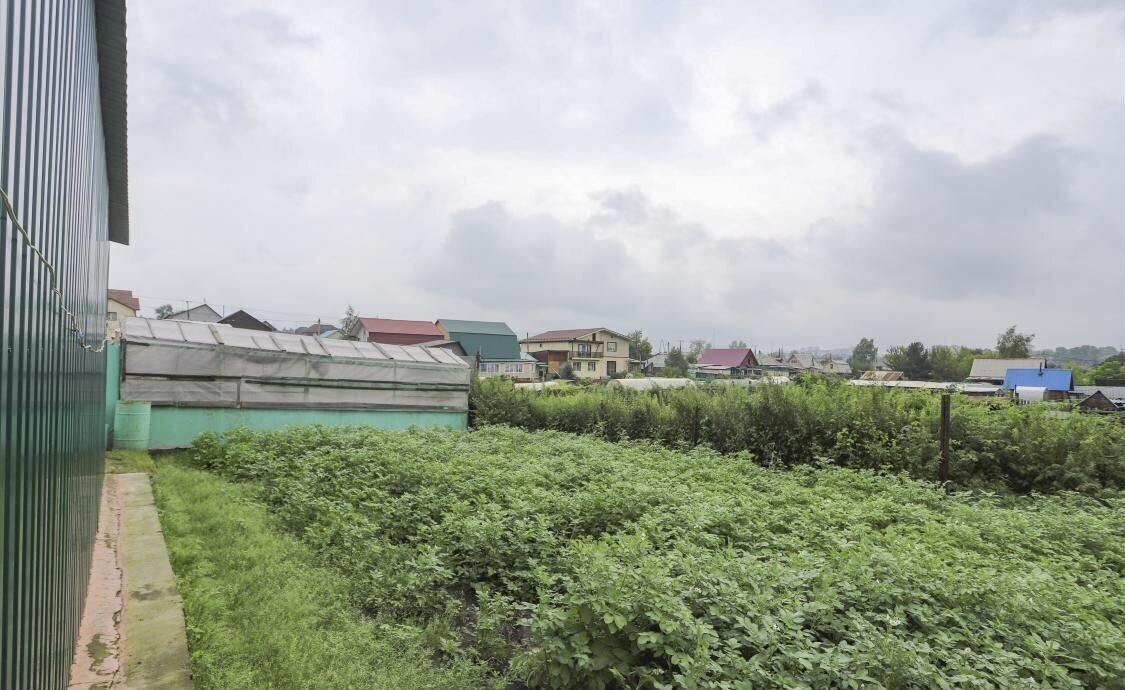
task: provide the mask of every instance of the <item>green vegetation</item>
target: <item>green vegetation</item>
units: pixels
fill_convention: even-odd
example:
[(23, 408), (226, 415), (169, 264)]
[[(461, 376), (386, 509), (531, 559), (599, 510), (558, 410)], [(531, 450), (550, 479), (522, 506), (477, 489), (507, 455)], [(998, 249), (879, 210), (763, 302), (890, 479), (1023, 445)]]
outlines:
[(1108, 358), (1097, 366), (1089, 369), (1084, 369), (1078, 366), (1073, 367), (1076, 385), (1125, 385), (1125, 354), (1118, 354)]
[[(650, 438), (671, 447), (687, 448), (705, 445), (724, 453), (749, 451), (756, 462), (766, 465), (787, 466), (830, 463), (846, 467), (902, 471), (926, 480), (937, 478), (938, 454), (939, 398), (931, 393), (856, 386), (826, 381), (808, 381), (799, 385), (742, 387), (722, 386), (639, 392), (606, 388), (540, 392), (515, 389), (512, 385), (492, 378), (474, 385), (472, 400), (476, 425), (503, 424), (533, 430), (550, 429), (593, 435), (610, 440)], [(1003, 401), (982, 402), (954, 395), (951, 476), (955, 488), (1009, 489), (1020, 493), (1071, 490), (1099, 496), (1120, 495), (1125, 489), (1125, 425), (1100, 416), (1074, 414), (1058, 419), (1049, 405), (1013, 406)]]
[[(421, 630), (443, 668), (472, 669), (486, 663), (509, 687), (698, 689), (773, 688), (1125, 688), (1125, 502), (1116, 498), (948, 496), (936, 486), (868, 471), (805, 467), (783, 472), (762, 468), (746, 453), (722, 455), (704, 447), (685, 452), (638, 442), (616, 444), (554, 432), (532, 433), (494, 426), (472, 433), (315, 428), (201, 437), (192, 455), (199, 465), (252, 486), (278, 522), (335, 572), (310, 569), (305, 548), (268, 534), (269, 522), (244, 500), (248, 492), (173, 466), (157, 472), (157, 488), (185, 597), (198, 663), (207, 687), (366, 687), (363, 672), (377, 665), (429, 669), (415, 647), (393, 645), (417, 637), (366, 623), (346, 612), (345, 599), (381, 621), (400, 620), (399, 630)], [(865, 403), (892, 416), (928, 404), (912, 397)], [(460, 687), (482, 687), (486, 679), (467, 677)], [(417, 676), (384, 687), (410, 687)], [(320, 674), (341, 673), (331, 686)], [(814, 422), (793, 416), (796, 429)]]
[(153, 483), (164, 532), (185, 610), (196, 690), (324, 689), (331, 690), (476, 688), (490, 687), (481, 668), (455, 660), (438, 669), (431, 662), (432, 653), (423, 640), (423, 630), (378, 618), (366, 620), (347, 598), (347, 585), (341, 574), (316, 565), (308, 548), (292, 537), (278, 533), (265, 509), (249, 500), (250, 488), (233, 486), (215, 476), (167, 459), (161, 461)]
[(146, 450), (114, 449), (106, 452), (106, 473), (151, 473), (154, 468), (153, 460)]

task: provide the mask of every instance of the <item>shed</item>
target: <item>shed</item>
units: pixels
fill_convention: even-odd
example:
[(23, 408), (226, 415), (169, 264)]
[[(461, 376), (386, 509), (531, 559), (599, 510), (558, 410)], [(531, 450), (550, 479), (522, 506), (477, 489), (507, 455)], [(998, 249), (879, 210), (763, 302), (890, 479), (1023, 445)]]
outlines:
[(298, 425), (368, 425), (385, 428), (400, 428), (414, 425), (466, 428), (470, 369), (465, 361), (445, 350), (369, 343), (234, 328), (222, 325), (135, 318), (125, 321), (120, 387), (120, 399), (151, 402), (149, 448), (185, 447), (202, 431), (220, 432), (243, 426), (260, 430)]

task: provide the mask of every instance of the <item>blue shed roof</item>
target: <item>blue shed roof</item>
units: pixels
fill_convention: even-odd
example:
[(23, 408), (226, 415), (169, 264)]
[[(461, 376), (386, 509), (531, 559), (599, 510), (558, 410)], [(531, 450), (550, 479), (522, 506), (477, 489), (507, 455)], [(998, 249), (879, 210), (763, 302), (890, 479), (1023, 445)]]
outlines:
[(1058, 368), (1030, 369), (1022, 369), (1010, 368), (1005, 371), (1004, 389), (1011, 390), (1018, 386), (1046, 387), (1049, 391), (1068, 391), (1072, 389), (1073, 378), (1071, 370)]

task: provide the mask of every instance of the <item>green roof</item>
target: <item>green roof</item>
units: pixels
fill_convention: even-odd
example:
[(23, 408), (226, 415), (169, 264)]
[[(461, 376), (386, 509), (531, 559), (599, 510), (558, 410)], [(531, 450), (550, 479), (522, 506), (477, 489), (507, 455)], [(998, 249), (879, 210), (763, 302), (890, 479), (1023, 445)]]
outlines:
[(513, 336), (517, 335), (504, 322), (496, 322), (465, 320), (439, 319), (438, 324), (450, 333), (460, 333), (507, 336)]

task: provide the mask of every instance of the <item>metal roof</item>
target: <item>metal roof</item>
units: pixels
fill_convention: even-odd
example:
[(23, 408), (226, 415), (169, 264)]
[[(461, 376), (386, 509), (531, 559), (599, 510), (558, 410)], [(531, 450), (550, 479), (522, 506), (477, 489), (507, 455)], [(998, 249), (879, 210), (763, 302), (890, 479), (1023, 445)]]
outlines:
[(1003, 381), (1005, 374), (1008, 369), (1028, 369), (1045, 367), (1046, 359), (1042, 357), (1020, 359), (1002, 359), (980, 358), (974, 359), (968, 379), (991, 380)]
[(1112, 400), (1125, 400), (1125, 386), (1080, 385), (1072, 387), (1074, 392), (1083, 394), (1087, 396), (1099, 391), (1108, 398)]
[(1069, 391), (1072, 387), (1073, 379), (1071, 370), (1058, 368), (1033, 369), (1029, 368), (1008, 368), (1005, 375), (1003, 387), (1009, 391), (1018, 387), (1044, 387), (1052, 391)]
[(124, 325), (124, 338), (208, 345), (219, 345), (243, 349), (315, 355), (327, 357), (419, 363), (467, 368), (466, 362), (447, 350), (439, 348), (425, 348), (418, 346), (400, 346), (324, 338), (283, 333), (234, 328), (225, 325), (197, 322), (137, 318), (126, 318)]
[(477, 321), (471, 320), (439, 319), (436, 323), (450, 333), (466, 333), (515, 337), (516, 333), (504, 322)]
[(434, 339), (444, 339), (444, 334), (439, 327), (428, 321), (369, 318), (360, 318), (361, 325), (370, 333), (379, 333), (433, 336)]
[(715, 365), (727, 367), (739, 367), (745, 365), (748, 356), (751, 360), (751, 364), (756, 361), (750, 348), (707, 348), (700, 355), (698, 362), (701, 365)]
[(575, 340), (590, 334), (604, 331), (622, 339), (627, 337), (608, 328), (600, 328), (570, 329), (554, 330), (543, 332), (534, 336), (527, 337), (520, 341), (521, 343), (532, 342), (554, 342)]
[(109, 240), (128, 245), (130, 238), (128, 186), (127, 114), (127, 73), (126, 9), (125, 0), (96, 0), (95, 11), (99, 74), (99, 83), (108, 188), (108, 214)]

